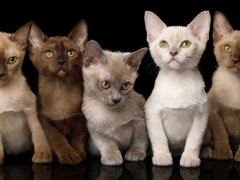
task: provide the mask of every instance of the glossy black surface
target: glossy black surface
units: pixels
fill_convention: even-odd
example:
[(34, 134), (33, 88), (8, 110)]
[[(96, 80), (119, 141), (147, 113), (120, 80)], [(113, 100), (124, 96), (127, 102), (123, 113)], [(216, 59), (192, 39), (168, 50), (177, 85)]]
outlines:
[(85, 161), (78, 165), (71, 166), (65, 165), (61, 165), (57, 163), (47, 164), (31, 164), (31, 155), (22, 155), (18, 156), (7, 156), (4, 163), (0, 168), (0, 180), (70, 180), (132, 180), (166, 180), (170, 179), (175, 180), (208, 180), (212, 179), (221, 180), (240, 180), (240, 163), (238, 163), (231, 161), (203, 160), (199, 168), (183, 168), (179, 166), (179, 158), (174, 158), (174, 165), (170, 167), (161, 167), (153, 166), (149, 157), (143, 162), (126, 162), (122, 165), (113, 167), (109, 166), (105, 166), (100, 163), (100, 158), (96, 158), (90, 157)]

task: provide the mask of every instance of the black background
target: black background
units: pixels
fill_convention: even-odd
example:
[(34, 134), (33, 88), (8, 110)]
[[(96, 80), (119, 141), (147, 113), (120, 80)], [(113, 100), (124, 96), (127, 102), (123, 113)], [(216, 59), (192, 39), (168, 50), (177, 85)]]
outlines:
[[(87, 21), (89, 29), (89, 40), (93, 39), (99, 42), (103, 49), (126, 51), (134, 51), (140, 48), (148, 46), (146, 39), (146, 34), (144, 22), (144, 13), (146, 9), (152, 11), (156, 14), (168, 25), (181, 25), (185, 26), (192, 21), (193, 18), (203, 10), (209, 10), (212, 16), (216, 10), (224, 13), (235, 30), (240, 28), (240, 7), (237, 0), (171, 0), (153, 0), (103, 1), (81, 0), (75, 1), (71, 0), (47, 1), (32, 1), (4, 2), (0, 9), (0, 31), (13, 33), (24, 24), (31, 20), (35, 22), (42, 30), (48, 36), (68, 35), (74, 26), (83, 18)], [(21, 156), (7, 156), (4, 164), (0, 169), (0, 178), (11, 179), (102, 179), (163, 179), (191, 179), (239, 179), (239, 163), (228, 161), (222, 161), (204, 160), (200, 168), (183, 170), (178, 166), (179, 162), (178, 158), (174, 159), (174, 167), (170, 168), (157, 168), (152, 166), (150, 157), (143, 163), (129, 163), (125, 162), (124, 165), (116, 168), (101, 166), (99, 160), (90, 158), (85, 162), (77, 166), (63, 166), (55, 163), (48, 165), (31, 165), (29, 154)], [(144, 58), (140, 67), (139, 73), (139, 77), (136, 83), (135, 89), (147, 98), (151, 93), (158, 70), (151, 58), (149, 51)], [(199, 68), (206, 84), (206, 90), (208, 91), (211, 85), (212, 74), (217, 66), (213, 52), (212, 39), (212, 27), (211, 25), (210, 37), (204, 54), (199, 65)], [(34, 92), (37, 92), (37, 74), (35, 70), (32, 66), (27, 55), (23, 67), (23, 71), (26, 76), (28, 81)], [(185, 170), (186, 178), (181, 172)]]

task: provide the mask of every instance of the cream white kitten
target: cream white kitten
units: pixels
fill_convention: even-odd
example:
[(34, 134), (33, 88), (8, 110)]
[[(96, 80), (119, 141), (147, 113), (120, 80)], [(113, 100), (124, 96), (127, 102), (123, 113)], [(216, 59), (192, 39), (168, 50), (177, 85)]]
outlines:
[(137, 71), (143, 57), (147, 50), (146, 48), (130, 53), (103, 51), (96, 41), (90, 41), (87, 45), (83, 62), (84, 93), (82, 109), (87, 121), (87, 126), (90, 134), (89, 149), (90, 153), (94, 155), (101, 155), (101, 162), (106, 165), (118, 165), (123, 163), (122, 153), (125, 153), (124, 159), (131, 161), (139, 161), (145, 159), (148, 142), (147, 130), (145, 120), (144, 108), (145, 100), (143, 96), (134, 91), (133, 87), (137, 76)]
[(156, 79), (154, 88), (150, 96), (145, 105), (146, 116), (147, 120), (147, 126), (152, 146), (153, 156), (152, 160), (154, 165), (165, 166), (172, 165), (172, 156), (170, 151), (176, 154), (182, 153), (180, 165), (186, 167), (195, 167), (200, 165), (199, 153), (207, 123), (208, 117), (207, 97), (204, 89), (205, 87), (202, 77), (197, 66), (204, 51), (209, 37), (210, 21), (210, 15), (208, 11), (201, 12), (190, 24), (185, 27), (179, 26), (175, 26), (167, 27), (154, 13), (146, 11), (145, 16), (145, 22), (147, 33), (147, 40), (149, 44), (151, 54), (155, 62), (161, 69)]

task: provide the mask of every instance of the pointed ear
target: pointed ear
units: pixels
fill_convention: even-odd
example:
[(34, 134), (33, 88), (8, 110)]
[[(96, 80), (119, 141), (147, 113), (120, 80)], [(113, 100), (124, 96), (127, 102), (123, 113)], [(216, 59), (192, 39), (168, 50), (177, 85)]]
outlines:
[(35, 53), (35, 52), (38, 48), (42, 46), (42, 44), (47, 38), (47, 37), (34, 22), (30, 22), (31, 26), (31, 28), (28, 39), (29, 45), (29, 50), (31, 53)]
[(99, 63), (105, 63), (103, 64), (107, 63), (107, 61), (102, 49), (98, 43), (96, 41), (92, 40), (87, 43), (84, 56), (83, 61), (84, 66), (87, 67), (93, 65), (95, 65)]
[(135, 71), (137, 71), (140, 65), (143, 58), (147, 51), (147, 48), (142, 48), (138, 50), (134, 52), (133, 52), (128, 56), (126, 60), (126, 64), (127, 64)]
[(68, 37), (74, 41), (79, 47), (81, 52), (83, 52), (85, 49), (87, 41), (88, 35), (88, 31), (87, 24), (86, 22), (82, 20), (83, 21), (81, 21), (75, 26), (71, 32)]
[(232, 32), (233, 30), (232, 26), (230, 24), (224, 14), (220, 12), (216, 12), (214, 15), (213, 26), (213, 36), (214, 44), (218, 41), (220, 40), (225, 36)]
[(10, 38), (12, 41), (16, 42), (19, 48), (21, 49), (25, 49), (27, 45), (27, 42), (29, 34), (31, 28), (31, 24), (30, 23), (26, 23), (26, 24), (19, 28)]
[(153, 12), (147, 11), (146, 10), (144, 18), (146, 30), (147, 32), (147, 39), (148, 43), (150, 43), (156, 40), (159, 36), (163, 29), (165, 29), (167, 27), (165, 23), (156, 15)]
[(209, 37), (209, 32), (210, 28), (211, 18), (209, 11), (203, 11), (197, 15), (187, 27), (190, 28), (190, 29), (196, 38), (197, 37), (201, 42), (206, 43), (208, 41)]

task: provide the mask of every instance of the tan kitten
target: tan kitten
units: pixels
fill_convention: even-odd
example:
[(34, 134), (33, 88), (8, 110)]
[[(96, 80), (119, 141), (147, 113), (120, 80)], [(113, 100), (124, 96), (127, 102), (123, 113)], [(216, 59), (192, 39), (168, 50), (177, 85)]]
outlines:
[(45, 135), (39, 122), (37, 117), (36, 104), (36, 97), (31, 91), (21, 70), (26, 48), (28, 35), (30, 30), (30, 24), (28, 23), (20, 28), (13, 34), (11, 34), (0, 32), (0, 103), (0, 164), (3, 164), (4, 153), (11, 154), (18, 154), (30, 150), (32, 143), (34, 147), (34, 153), (32, 161), (36, 163), (42, 163), (51, 162), (52, 156), (50, 148)]
[(123, 159), (121, 153), (125, 153), (124, 159), (131, 161), (139, 161), (145, 159), (148, 142), (148, 138), (145, 121), (144, 107), (145, 99), (133, 89), (134, 84), (137, 77), (137, 71), (143, 57), (148, 49), (144, 48), (137, 51), (130, 53), (103, 51), (96, 41), (90, 41), (87, 45), (84, 60), (83, 70), (84, 84), (84, 96), (82, 109), (87, 119), (87, 125), (90, 135), (90, 145), (89, 149), (92, 154), (97, 155), (101, 154), (101, 162), (106, 165), (118, 165), (123, 163)]
[(82, 161), (86, 156), (85, 147), (86, 149), (87, 131), (85, 125), (85, 119), (81, 110), (83, 87), (82, 72), (82, 56), (87, 39), (87, 26), (85, 22), (77, 24), (68, 37), (61, 36), (51, 37), (47, 37), (33, 22), (29, 37), (29, 43), (30, 58), (38, 71), (39, 77), (38, 87), (39, 97), (38, 101), (40, 118), (48, 139), (53, 150), (62, 164), (76, 164)]
[(213, 28), (214, 52), (219, 66), (215, 72), (212, 81), (212, 86), (208, 94), (209, 104), (210, 109), (209, 126), (211, 132), (213, 137), (213, 146), (212, 157), (218, 159), (233, 159), (233, 153), (229, 143), (231, 143), (236, 151), (234, 158), (236, 161), (240, 161), (240, 151), (239, 147), (240, 141), (240, 31), (234, 30), (233, 29), (224, 15), (220, 12), (216, 12), (214, 17)]

